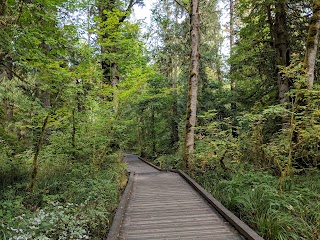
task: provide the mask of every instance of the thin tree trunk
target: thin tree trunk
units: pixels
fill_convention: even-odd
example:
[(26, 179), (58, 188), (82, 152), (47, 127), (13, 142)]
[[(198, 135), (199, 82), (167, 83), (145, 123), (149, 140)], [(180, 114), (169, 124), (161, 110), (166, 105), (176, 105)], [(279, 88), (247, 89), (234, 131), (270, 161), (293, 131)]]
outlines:
[(153, 157), (156, 156), (156, 137), (155, 120), (155, 114), (154, 107), (151, 107), (151, 136), (152, 140), (151, 138), (152, 144), (152, 155)]
[(178, 117), (177, 97), (177, 88), (178, 68), (178, 61), (177, 56), (175, 56), (173, 61), (173, 76), (172, 80), (173, 98), (172, 111), (171, 130), (171, 144), (175, 149), (177, 148), (177, 144), (179, 140), (178, 129), (178, 121), (177, 117)]
[(187, 106), (186, 123), (185, 143), (184, 156), (184, 163), (186, 168), (190, 168), (191, 162), (191, 155), (194, 150), (194, 134), (196, 122), (197, 106), (198, 85), (199, 69), (199, 52), (200, 38), (199, 29), (200, 25), (199, 14), (199, 0), (192, 0), (190, 6), (190, 37), (191, 51), (189, 85)]
[(314, 84), (315, 74), (315, 69), (317, 57), (319, 42), (320, 20), (320, 0), (314, 0), (313, 5), (313, 15), (311, 19), (309, 29), (307, 42), (307, 46), (305, 60), (305, 64), (307, 71), (307, 83), (308, 89), (312, 89)]
[(112, 64), (112, 78), (113, 96), (113, 106), (114, 112), (117, 117), (118, 113), (118, 107), (119, 103), (118, 94), (117, 90), (120, 78), (119, 76), (118, 65), (119, 64), (113, 63)]
[(143, 111), (142, 111), (139, 118), (138, 117), (139, 121), (139, 135), (140, 149), (140, 153), (141, 157), (145, 157), (146, 155), (146, 143), (145, 139), (146, 139), (145, 135), (145, 130), (143, 126), (144, 126)]
[[(238, 135), (236, 125), (237, 124), (236, 117), (237, 108), (236, 99), (236, 95), (235, 91), (236, 87), (236, 84), (232, 76), (231, 79), (231, 92), (232, 96), (231, 109), (233, 116), (232, 125), (232, 135), (233, 137), (237, 137)], [(235, 0), (230, 0), (229, 4), (230, 18), (230, 44), (229, 42), (230, 48), (230, 57), (232, 53), (232, 48), (233, 48), (235, 43), (234, 29), (234, 8)], [(233, 65), (231, 65), (230, 68), (230, 75), (232, 75), (233, 67)]]
[(229, 41), (230, 49), (230, 54), (231, 54), (233, 46), (234, 46), (234, 41), (235, 43), (234, 38), (234, 8), (235, 0), (230, 0), (229, 4), (230, 20), (230, 33), (229, 31), (230, 37), (230, 43)]
[[(33, 170), (31, 178), (31, 183), (29, 189), (32, 192), (34, 192), (35, 188), (37, 175), (38, 173), (39, 165), (38, 160), (39, 154), (41, 150), (43, 143), (45, 135), (46, 129), (51, 113), (50, 111), (46, 116), (43, 122), (40, 134), (36, 145), (36, 149), (33, 160)], [(60, 94), (60, 91), (59, 91), (52, 105), (53, 106), (53, 110), (56, 109), (57, 102), (59, 98)]]
[(36, 147), (36, 151), (33, 160), (33, 169), (31, 182), (30, 187), (30, 191), (33, 192), (34, 192), (35, 189), (36, 179), (38, 172), (39, 165), (38, 161), (38, 157), (42, 146), (43, 144), (45, 133), (48, 121), (50, 115), (49, 112), (43, 122), (39, 138)]
[(75, 113), (75, 107), (72, 111), (72, 137), (71, 141), (72, 147), (72, 156), (73, 160), (76, 160), (76, 128)]

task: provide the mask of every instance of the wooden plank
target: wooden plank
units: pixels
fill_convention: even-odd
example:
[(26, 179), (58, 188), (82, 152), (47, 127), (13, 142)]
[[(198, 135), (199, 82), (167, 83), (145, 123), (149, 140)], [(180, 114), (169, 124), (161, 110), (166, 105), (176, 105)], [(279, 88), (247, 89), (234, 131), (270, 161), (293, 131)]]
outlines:
[[(124, 219), (120, 235), (120, 239), (157, 239), (161, 240), (169, 238), (174, 239), (186, 239), (191, 236), (202, 239), (201, 236), (205, 236), (213, 240), (216, 235), (219, 239), (223, 235), (227, 239), (242, 239), (240, 235), (220, 216), (211, 208), (205, 200), (200, 197), (198, 193), (187, 184), (178, 174), (170, 172), (161, 172), (153, 175), (135, 174), (135, 185)], [(175, 238), (170, 237), (175, 236)]]
[[(118, 239), (127, 240), (156, 240), (175, 239), (228, 240), (237, 240), (244, 239), (234, 227), (229, 223), (230, 219), (221, 216), (217, 210), (213, 208), (207, 198), (200, 193), (193, 185), (182, 176), (175, 172), (166, 171), (162, 171), (150, 164), (138, 159), (136, 155), (126, 155), (125, 160), (126, 161), (130, 172), (135, 172), (133, 188), (130, 199), (125, 212), (123, 218)], [(257, 238), (253, 240), (260, 240), (263, 238)]]
[(226, 208), (217, 200), (214, 198), (204, 189), (197, 183), (186, 174), (184, 172), (180, 171), (179, 170), (179, 174), (184, 177), (186, 181), (190, 183), (208, 202), (225, 218), (244, 236), (248, 239), (251, 240), (262, 240), (264, 239), (260, 236), (246, 224), (242, 221)]

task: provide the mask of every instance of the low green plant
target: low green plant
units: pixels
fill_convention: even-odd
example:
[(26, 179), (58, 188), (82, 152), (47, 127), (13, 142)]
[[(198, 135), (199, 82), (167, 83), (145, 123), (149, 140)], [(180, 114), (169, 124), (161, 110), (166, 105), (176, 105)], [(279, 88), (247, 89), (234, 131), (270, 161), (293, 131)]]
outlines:
[(163, 169), (181, 169), (182, 162), (180, 158), (178, 156), (174, 155), (169, 155), (169, 154), (167, 155), (162, 155), (158, 157), (154, 160), (153, 159), (153, 163)]
[(319, 239), (320, 235), (319, 220), (320, 194), (318, 189), (314, 186), (319, 184), (319, 172), (315, 172), (306, 176), (293, 176), (284, 183), (284, 191), (281, 195), (278, 190), (278, 178), (266, 172), (255, 172), (251, 170), (244, 171), (239, 170), (231, 175), (232, 177), (228, 179), (222, 178), (219, 172), (207, 172), (195, 177), (199, 182), (228, 208), (255, 229), (266, 239), (278, 240), (287, 239), (310, 239), (314, 240)]
[(110, 155), (99, 169), (95, 165), (86, 163), (75, 163), (63, 164), (58, 161), (55, 165), (51, 162), (47, 163), (43, 162), (42, 170), (38, 180), (39, 184), (36, 192), (30, 193), (25, 191), (27, 183), (20, 183), (21, 186), (15, 185), (6, 187), (0, 200), (0, 239), (9, 239), (101, 239), (106, 236), (115, 210), (118, 204), (121, 190), (120, 183), (122, 177), (126, 175), (125, 166), (119, 160), (118, 155)]

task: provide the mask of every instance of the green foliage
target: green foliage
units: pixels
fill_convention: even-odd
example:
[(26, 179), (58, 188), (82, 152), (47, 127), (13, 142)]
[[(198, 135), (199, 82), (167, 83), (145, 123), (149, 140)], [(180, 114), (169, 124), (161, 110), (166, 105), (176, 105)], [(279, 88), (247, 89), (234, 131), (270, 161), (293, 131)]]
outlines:
[(46, 174), (40, 176), (41, 181), (40, 191), (32, 194), (21, 191), (14, 190), (13, 186), (3, 189), (0, 212), (1, 216), (1, 232), (2, 239), (15, 239), (19, 238), (28, 239), (101, 239), (106, 235), (112, 218), (112, 215), (118, 204), (119, 194), (120, 180), (125, 172), (124, 165), (120, 165), (116, 156), (110, 156), (104, 166), (98, 171), (94, 165), (74, 163), (76, 164), (67, 165), (62, 162), (53, 166), (49, 163), (44, 166)]
[(247, 168), (245, 171), (241, 170), (233, 174), (232, 178), (227, 180), (221, 177), (221, 173), (217, 172), (206, 172), (196, 177), (199, 182), (228, 208), (238, 215), (242, 219), (259, 232), (265, 239), (318, 239), (320, 234), (319, 229), (319, 204), (320, 194), (319, 189), (315, 190), (315, 186), (319, 184), (318, 176), (319, 172), (317, 172), (303, 176), (295, 176), (286, 182), (286, 189), (285, 193), (281, 194), (277, 191), (278, 183), (278, 179), (266, 173), (258, 172), (254, 172)]
[(158, 166), (162, 169), (181, 169), (182, 167), (182, 160), (179, 156), (175, 155), (162, 155), (153, 160), (153, 163)]

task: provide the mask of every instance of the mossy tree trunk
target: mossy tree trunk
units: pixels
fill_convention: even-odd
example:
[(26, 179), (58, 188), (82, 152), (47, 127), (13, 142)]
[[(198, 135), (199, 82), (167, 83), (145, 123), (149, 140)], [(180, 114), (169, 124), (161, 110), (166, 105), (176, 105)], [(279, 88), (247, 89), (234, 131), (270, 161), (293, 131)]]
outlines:
[(273, 46), (275, 50), (276, 54), (277, 74), (278, 91), (278, 95), (280, 103), (284, 103), (289, 102), (289, 97), (286, 95), (290, 88), (290, 84), (288, 80), (281, 71), (281, 67), (285, 67), (290, 65), (290, 46), (288, 34), (287, 19), (287, 14), (286, 9), (287, 11), (286, 1), (278, 1), (273, 8), (270, 4), (268, 7), (268, 20), (270, 27), (270, 31), (273, 42)]
[[(110, 47), (105, 46), (104, 42), (106, 42), (109, 37), (109, 33), (108, 32), (104, 32), (101, 37), (101, 51), (102, 55), (101, 66), (103, 74), (103, 83), (111, 85), (112, 83), (112, 63), (108, 60), (106, 59), (106, 55), (111, 52), (109, 48)], [(115, 0), (111, 0), (106, 2), (100, 0), (99, 3), (99, 14), (102, 23), (106, 22), (108, 20), (108, 16), (106, 12), (112, 11), (115, 6)]]
[[(118, 63), (115, 62), (115, 60), (106, 58), (106, 55), (116, 53), (120, 50), (113, 46), (106, 46), (104, 43), (108, 41), (108, 39), (112, 33), (112, 31), (118, 31), (118, 28), (120, 28), (120, 24), (126, 20), (127, 16), (124, 15), (118, 18), (118, 23), (114, 25), (113, 29), (109, 29), (110, 32), (105, 32), (100, 36), (101, 46), (101, 51), (102, 55), (101, 66), (103, 74), (103, 83), (115, 87), (118, 85), (119, 81)], [(116, 11), (117, 4), (116, 0), (100, 0), (99, 5), (99, 17), (101, 18), (101, 22), (104, 23), (108, 20), (108, 16), (105, 12), (111, 12)], [(130, 0), (127, 7), (123, 12), (128, 12), (132, 9), (135, 4), (138, 4), (142, 1), (138, 0)], [(108, 99), (113, 100), (112, 96)]]
[(315, 69), (317, 57), (318, 48), (319, 42), (320, 20), (320, 0), (314, 0), (313, 5), (313, 15), (311, 19), (309, 29), (306, 47), (308, 47), (306, 49), (305, 64), (307, 72), (307, 85), (309, 89), (312, 89), (313, 87), (315, 76)]
[(190, 13), (189, 11), (190, 19), (190, 45), (191, 43), (190, 67), (189, 84), (187, 105), (186, 124), (186, 128), (184, 150), (184, 154), (183, 158), (185, 167), (190, 169), (191, 161), (191, 154), (193, 153), (194, 149), (195, 127), (196, 123), (198, 88), (199, 66), (199, 62), (200, 54), (199, 56), (200, 37), (199, 28), (200, 24), (199, 13), (199, 0), (192, 0), (190, 6)]

